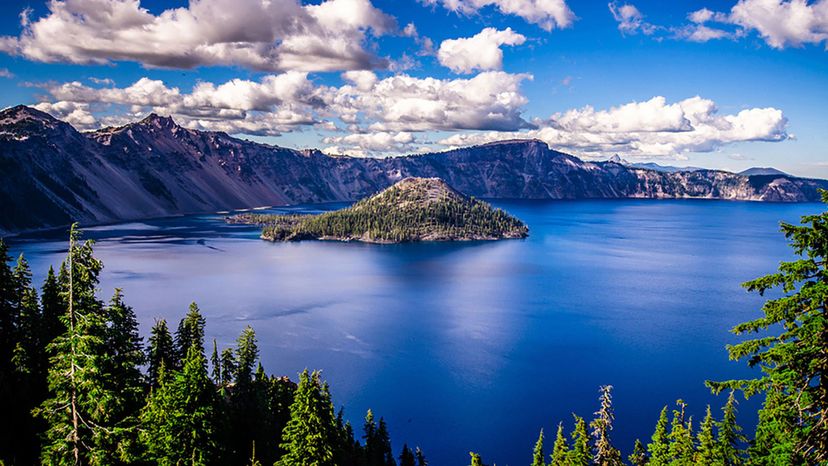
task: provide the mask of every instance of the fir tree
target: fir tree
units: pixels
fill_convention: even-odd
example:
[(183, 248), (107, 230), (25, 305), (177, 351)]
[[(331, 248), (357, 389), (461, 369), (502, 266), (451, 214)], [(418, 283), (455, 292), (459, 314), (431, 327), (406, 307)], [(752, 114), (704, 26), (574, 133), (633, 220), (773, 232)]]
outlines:
[(654, 466), (664, 466), (669, 464), (670, 460), (668, 434), (667, 430), (668, 420), (667, 407), (665, 406), (661, 411), (651, 442), (647, 448), (650, 458), (649, 465)]
[(242, 332), (237, 340), (236, 355), (236, 382), (230, 391), (230, 401), (229, 412), (232, 429), (227, 435), (230, 453), (229, 462), (240, 463), (244, 458), (249, 457), (249, 450), (251, 443), (257, 441), (261, 445), (268, 441), (265, 435), (268, 425), (267, 390), (264, 371), (260, 368), (258, 377), (260, 383), (254, 383), (255, 377), (253, 372), (258, 356), (258, 349), (255, 334), (251, 327), (247, 326)]
[(385, 420), (381, 417), (378, 425), (377, 434), (377, 442), (381, 456), (382, 466), (396, 466), (396, 462), (393, 453), (390, 437)]
[(669, 455), (671, 459), (671, 465), (676, 466), (692, 466), (694, 463), (695, 448), (693, 443), (692, 430), (692, 420), (685, 421), (685, 413), (686, 405), (681, 399), (676, 402), (680, 410), (674, 410), (670, 433), (668, 434), (669, 444)]
[(717, 440), (717, 459), (720, 464), (727, 466), (735, 466), (743, 464), (739, 445), (746, 440), (741, 433), (742, 428), (737, 424), (736, 415), (736, 401), (733, 391), (731, 391), (726, 404), (723, 409), (723, 417), (721, 422), (717, 426), (718, 435)]
[(180, 322), (175, 335), (175, 345), (178, 365), (175, 367), (180, 368), (191, 346), (197, 345), (203, 349), (204, 343), (206, 322), (196, 303), (192, 302), (189, 306), (188, 312)]
[[(362, 450), (360, 444), (355, 440), (353, 428), (350, 423), (344, 420), (344, 410), (341, 408), (336, 417), (336, 430), (340, 433), (335, 451), (335, 463), (339, 466), (359, 466), (362, 459)], [(401, 454), (405, 455), (405, 446)]]
[(221, 353), (221, 374), (222, 378), (221, 385), (226, 386), (234, 381), (236, 369), (236, 357), (232, 348), (225, 348)]
[(575, 429), (572, 435), (573, 448), (568, 455), (568, 463), (572, 466), (587, 466), (591, 464), (592, 456), (590, 450), (589, 436), (586, 423), (583, 418), (574, 415), (575, 421)]
[(395, 465), (390, 440), (385, 421), (381, 417), (378, 425), (374, 420), (373, 412), (369, 409), (366, 415), (363, 429), (364, 433), (363, 437), (365, 442), (364, 453), (366, 466), (391, 466)]
[(286, 452), (276, 464), (280, 466), (333, 466), (333, 449), (337, 436), (333, 409), (327, 384), (323, 384), (319, 371), (310, 374), (306, 369), (300, 374), (299, 382), (291, 409), (291, 419), (284, 428), (282, 449)]
[(469, 466), (484, 466), (480, 455), (474, 452), (470, 452), (471, 461), (471, 465)]
[(611, 394), (612, 386), (608, 385), (600, 388), (600, 409), (595, 413), (596, 417), (591, 423), (592, 431), (592, 435), (595, 440), (594, 449), (594, 463), (599, 466), (612, 466), (621, 465), (622, 461), (620, 451), (611, 444), (609, 433), (613, 427), (614, 415)]
[(67, 308), (66, 302), (62, 299), (58, 279), (54, 272), (54, 268), (50, 266), (45, 280), (42, 286), (41, 301), (41, 311), (40, 326), (38, 334), (39, 346), (41, 350), (40, 355), (40, 363), (42, 372), (46, 373), (48, 369), (50, 355), (47, 349), (50, 343), (65, 332), (66, 328), (62, 320)]
[(750, 462), (757, 465), (780, 466), (794, 464), (802, 458), (796, 453), (796, 447), (795, 443), (797, 436), (788, 434), (792, 428), (796, 428), (797, 419), (788, 409), (780, 409), (778, 404), (787, 402), (786, 397), (775, 391), (768, 391), (763, 407), (759, 411), (759, 418), (756, 429), (755, 439), (749, 450)]
[(136, 427), (144, 393), (142, 377), (139, 367), (145, 361), (142, 346), (142, 339), (139, 335), (137, 320), (133, 309), (124, 303), (121, 290), (117, 288), (106, 310), (109, 322), (105, 345), (109, 355), (103, 368), (103, 377), (108, 393), (117, 394), (105, 400), (105, 423), (110, 426), (110, 433), (105, 440), (104, 449), (110, 451), (112, 456), (105, 462), (113, 464), (118, 461), (129, 462), (135, 461), (137, 454), (137, 436)]
[(556, 437), (553, 447), (553, 451), (551, 455), (551, 459), (550, 466), (568, 466), (569, 447), (564, 432), (563, 424), (559, 422)]
[(634, 466), (644, 466), (648, 464), (648, 457), (646, 448), (640, 440), (636, 438), (633, 451), (628, 457), (629, 462)]
[(8, 426), (14, 426), (0, 436), (0, 463), (7, 459), (10, 464), (18, 463), (33, 462), (35, 445), (33, 441), (37, 430), (28, 413), (37, 401), (32, 390), (35, 386), (38, 378), (36, 337), (32, 332), (39, 317), (39, 308), (35, 291), (31, 289), (31, 274), (24, 258), (20, 256), (16, 267), (12, 270), (8, 264), (10, 260), (5, 243), (0, 239), (0, 398), (4, 400), (11, 400), (4, 409), (3, 423)]
[(428, 463), (426, 459), (424, 454), (420, 448), (421, 447), (417, 447), (415, 451), (415, 456), (417, 460), (417, 466), (428, 466)]
[(404, 444), (399, 457), (399, 466), (416, 466), (416, 460), (414, 452), (405, 444)]
[(247, 326), (242, 332), (237, 341), (235, 369), (236, 383), (237, 386), (248, 386), (252, 381), (253, 369), (259, 356), (259, 352), (256, 339), (255, 333), (251, 327)]
[(48, 377), (51, 397), (43, 402), (37, 413), (48, 425), (42, 448), (41, 458), (44, 463), (56, 465), (79, 464), (100, 464), (108, 458), (108, 452), (99, 449), (107, 434), (107, 428), (99, 423), (111, 398), (116, 395), (109, 392), (103, 381), (103, 368), (107, 361), (106, 335), (108, 331), (102, 305), (94, 295), (102, 263), (93, 257), (92, 241), (79, 243), (80, 233), (74, 224), (70, 232), (70, 244), (66, 267), (67, 272), (63, 286), (63, 296), (68, 308), (63, 318), (67, 331), (50, 344), (50, 351), (53, 355)]
[(158, 387), (159, 383), (159, 377), (163, 367), (167, 373), (175, 368), (175, 351), (172, 338), (165, 319), (159, 319), (155, 323), (151, 330), (147, 358), (148, 365), (147, 376), (151, 387)]
[(179, 372), (166, 376), (162, 367), (159, 386), (151, 395), (141, 415), (141, 440), (147, 450), (149, 459), (163, 466), (184, 464), (191, 465), (208, 465), (216, 458), (218, 447), (216, 443), (217, 403), (215, 388), (208, 377), (203, 349), (194, 344), (187, 353), (183, 369)]
[(539, 435), (538, 439), (535, 444), (533, 451), (533, 457), (532, 466), (546, 466), (544, 458), (544, 440), (543, 429), (541, 429)]
[[(758, 447), (753, 451), (764, 456), (760, 461), (766, 463), (781, 461), (800, 464), (818, 464), (828, 462), (828, 385), (825, 378), (828, 368), (828, 272), (828, 211), (815, 215), (802, 216), (802, 225), (782, 223), (781, 229), (799, 259), (780, 263), (779, 272), (744, 283), (746, 290), (762, 295), (769, 290), (781, 289), (783, 296), (766, 301), (762, 309), (764, 316), (738, 325), (731, 330), (736, 334), (762, 333), (761, 337), (745, 341), (727, 348), (731, 359), (746, 359), (751, 367), (759, 367), (763, 374), (759, 378), (708, 383), (715, 393), (728, 389), (742, 390), (747, 397), (763, 392), (767, 393), (757, 429)], [(781, 439), (792, 447), (773, 448), (771, 439)], [(822, 190), (822, 202), (828, 203), (828, 191)]]
[(716, 448), (715, 439), (713, 431), (714, 423), (710, 407), (708, 404), (705, 416), (701, 424), (697, 439), (698, 448), (695, 457), (695, 464), (702, 465), (710, 465), (714, 464), (716, 456)]
[(213, 349), (211, 355), (211, 361), (212, 377), (214, 382), (217, 386), (221, 386), (222, 384), (221, 363), (217, 347), (217, 343), (215, 339), (213, 339)]

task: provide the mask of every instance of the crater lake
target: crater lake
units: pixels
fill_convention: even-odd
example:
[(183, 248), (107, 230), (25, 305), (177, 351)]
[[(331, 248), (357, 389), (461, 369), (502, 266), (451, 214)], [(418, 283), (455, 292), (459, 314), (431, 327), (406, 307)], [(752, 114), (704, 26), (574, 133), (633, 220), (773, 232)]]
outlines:
[[(523, 220), (530, 228), (528, 239), (487, 242), (418, 243), (386, 245), (326, 242), (272, 243), (259, 239), (258, 227), (226, 224), (222, 215), (196, 215), (85, 228), (85, 238), (96, 239), (95, 253), (104, 263), (99, 298), (108, 300), (116, 286), (123, 289), (126, 302), (135, 308), (145, 337), (156, 318), (166, 318), (173, 328), (194, 300), (207, 318), (207, 346), (215, 337), (220, 350), (231, 345), (246, 324), (256, 329), (263, 364), (268, 372), (294, 377), (304, 368), (321, 369), (332, 390), (334, 400), (359, 432), (367, 408), (387, 420), (396, 452), (404, 443), (421, 446), (432, 465), (468, 465), (468, 450), (480, 452), (487, 463), (528, 464), (539, 428), (544, 428), (549, 446), (560, 421), (571, 431), (573, 413), (589, 418), (598, 407), (598, 386), (612, 384), (617, 419), (613, 439), (627, 456), (635, 439), (649, 440), (661, 408), (680, 398), (688, 402), (690, 414), (700, 420), (708, 403), (718, 412), (726, 398), (711, 396), (703, 381), (752, 375), (744, 362), (729, 362), (724, 346), (739, 340), (728, 331), (735, 324), (758, 316), (763, 299), (740, 288), (742, 282), (774, 271), (780, 261), (793, 257), (777, 224), (822, 211), (821, 204), (782, 204), (688, 200), (498, 201), (492, 203)], [(27, 255), (39, 286), (49, 266), (58, 266), (67, 252), (66, 232), (53, 231), (10, 238), (11, 253)], [(740, 421), (751, 433), (759, 401), (740, 399)], [(268, 209), (273, 212), (316, 212), (343, 207), (343, 203)]]

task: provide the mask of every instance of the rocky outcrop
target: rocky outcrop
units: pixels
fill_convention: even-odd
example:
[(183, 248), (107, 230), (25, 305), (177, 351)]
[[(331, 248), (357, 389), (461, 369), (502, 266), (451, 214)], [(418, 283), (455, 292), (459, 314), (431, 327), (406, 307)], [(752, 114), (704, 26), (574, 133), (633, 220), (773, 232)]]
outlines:
[(464, 194), (487, 198), (560, 199), (595, 198), (701, 198), (792, 202), (818, 200), (818, 188), (828, 188), (828, 181), (769, 175), (745, 176), (720, 171), (702, 170), (690, 172), (665, 173), (608, 162), (591, 163), (551, 149), (539, 140), (506, 141), (433, 154), (377, 159), (330, 156), (317, 151), (298, 151), (234, 138), (224, 133), (194, 131), (179, 126), (171, 119), (152, 115), (137, 123), (82, 134), (69, 125), (35, 109), (22, 106), (0, 111), (0, 232), (12, 232), (63, 225), (76, 221), (87, 224), (270, 205), (356, 200), (376, 192), (407, 176), (439, 177)]

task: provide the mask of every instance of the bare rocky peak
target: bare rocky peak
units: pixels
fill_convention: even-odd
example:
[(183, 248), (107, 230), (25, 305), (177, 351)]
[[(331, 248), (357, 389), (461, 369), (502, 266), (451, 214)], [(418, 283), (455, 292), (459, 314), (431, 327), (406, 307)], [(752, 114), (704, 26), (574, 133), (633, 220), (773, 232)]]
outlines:
[(14, 107), (8, 108), (0, 111), (0, 125), (4, 125), (15, 124), (24, 121), (31, 121), (53, 125), (61, 123), (61, 122), (49, 114), (28, 106), (19, 105)]
[(448, 199), (453, 199), (459, 201), (463, 201), (468, 200), (464, 195), (457, 191), (440, 178), (434, 177), (407, 177), (397, 182), (370, 199), (371, 200), (382, 201), (393, 198), (398, 205), (395, 207), (406, 207), (410, 205), (424, 205)]

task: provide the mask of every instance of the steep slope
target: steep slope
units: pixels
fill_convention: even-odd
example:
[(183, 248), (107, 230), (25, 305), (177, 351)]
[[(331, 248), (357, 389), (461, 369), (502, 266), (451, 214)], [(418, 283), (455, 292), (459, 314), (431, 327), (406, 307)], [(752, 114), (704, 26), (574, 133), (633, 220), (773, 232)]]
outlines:
[(272, 241), (293, 241), (310, 239), (375, 242), (383, 243), (421, 241), (489, 240), (526, 237), (529, 229), (520, 221), (501, 210), (492, 208), (489, 204), (463, 195), (452, 188), (439, 178), (406, 178), (375, 195), (364, 199), (347, 208), (317, 215), (271, 215), (241, 214), (227, 220), (233, 223), (250, 223), (263, 225), (262, 238)]
[(169, 118), (152, 115), (139, 122), (82, 134), (67, 124), (34, 109), (20, 106), (0, 111), (0, 233), (64, 225), (76, 220), (86, 224), (268, 205), (356, 200), (378, 191), (406, 177), (439, 177), (464, 194), (484, 198), (566, 199), (587, 198), (706, 198), (795, 202), (818, 200), (818, 187), (828, 188), (827, 181), (802, 179), (784, 175), (743, 176), (726, 172), (706, 170), (666, 173), (626, 166), (612, 161), (591, 163), (550, 149), (544, 142), (532, 140), (507, 141), (431, 154), (380, 159), (329, 156), (317, 151), (298, 151), (237, 139), (224, 133), (195, 131), (182, 128)]

